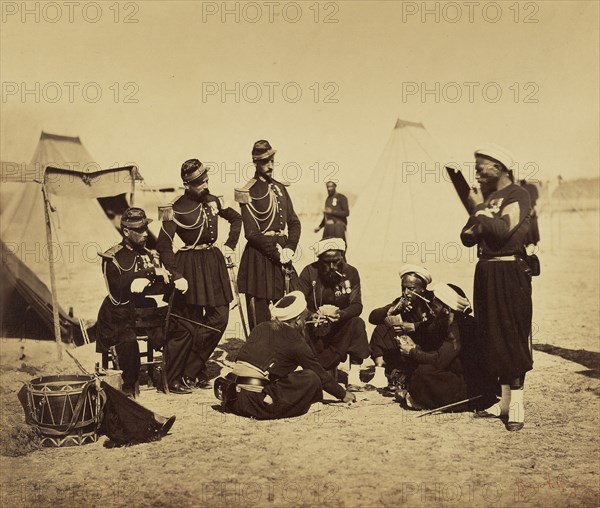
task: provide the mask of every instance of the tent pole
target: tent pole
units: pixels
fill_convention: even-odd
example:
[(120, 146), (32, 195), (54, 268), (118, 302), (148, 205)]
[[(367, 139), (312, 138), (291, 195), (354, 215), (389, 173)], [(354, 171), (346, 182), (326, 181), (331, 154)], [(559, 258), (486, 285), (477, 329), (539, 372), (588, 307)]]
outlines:
[(51, 206), (47, 194), (45, 183), (42, 183), (42, 191), (44, 199), (44, 206), (46, 230), (46, 240), (49, 259), (49, 263), (51, 290), (52, 298), (53, 318), (55, 339), (57, 348), (57, 357), (60, 362), (62, 359), (62, 350), (60, 326), (59, 317), (57, 292), (56, 287), (56, 283), (54, 259), (54, 252), (52, 249), (52, 237), (50, 213)]

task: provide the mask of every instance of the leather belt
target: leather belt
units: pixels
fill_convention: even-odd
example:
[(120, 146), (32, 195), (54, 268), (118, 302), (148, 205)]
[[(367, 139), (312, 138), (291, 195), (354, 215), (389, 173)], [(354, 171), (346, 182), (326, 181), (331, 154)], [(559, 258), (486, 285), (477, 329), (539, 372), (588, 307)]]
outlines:
[(269, 385), (271, 381), (263, 379), (242, 376), (236, 378), (236, 384), (241, 385), (247, 385), (264, 387)]
[(237, 384), (241, 384), (255, 386), (259, 386), (264, 387), (270, 385), (270, 380), (256, 377), (244, 376), (239, 376), (230, 372), (226, 377), (226, 378), (233, 382)]
[(265, 236), (284, 236), (286, 235), (285, 231), (267, 231), (262, 233)]
[(180, 249), (181, 251), (196, 250), (208, 250), (213, 248), (214, 244), (210, 243), (211, 244), (186, 245)]

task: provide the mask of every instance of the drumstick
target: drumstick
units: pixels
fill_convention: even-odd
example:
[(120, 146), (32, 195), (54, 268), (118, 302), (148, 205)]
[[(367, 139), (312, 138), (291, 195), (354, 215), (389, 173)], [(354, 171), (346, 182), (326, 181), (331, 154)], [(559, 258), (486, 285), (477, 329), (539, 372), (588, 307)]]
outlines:
[(70, 353), (68, 349), (64, 348), (67, 353), (74, 361), (78, 367), (84, 374), (89, 375), (91, 374), (82, 366), (82, 365), (77, 359), (77, 358)]

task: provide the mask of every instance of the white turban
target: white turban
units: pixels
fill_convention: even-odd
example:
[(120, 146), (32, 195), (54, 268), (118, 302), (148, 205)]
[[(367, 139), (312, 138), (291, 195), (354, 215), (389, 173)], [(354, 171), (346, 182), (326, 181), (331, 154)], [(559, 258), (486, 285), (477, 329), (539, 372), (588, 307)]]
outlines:
[(507, 170), (512, 170), (511, 168), (515, 163), (514, 158), (510, 151), (498, 145), (494, 144), (486, 144), (475, 150), (475, 154), (476, 158), (478, 155), (486, 157), (490, 157), (496, 160), (501, 163), (505, 166)]
[(429, 271), (425, 268), (418, 265), (410, 264), (404, 264), (400, 269), (399, 274), (401, 278), (406, 274), (413, 273), (425, 281), (426, 284), (430, 284), (432, 281), (432, 277)]
[(458, 292), (447, 284), (439, 283), (430, 288), (433, 292), (435, 297), (452, 310), (464, 313), (468, 313), (467, 311), (471, 309), (470, 301), (465, 297), (461, 296)]
[(340, 238), (327, 238), (320, 241), (314, 244), (313, 249), (317, 257), (329, 250), (339, 250), (345, 252), (346, 248), (346, 244), (344, 240)]
[(292, 291), (275, 303), (270, 306), (271, 317), (280, 321), (287, 321), (295, 318), (301, 314), (306, 309), (307, 305), (304, 294), (300, 291)]

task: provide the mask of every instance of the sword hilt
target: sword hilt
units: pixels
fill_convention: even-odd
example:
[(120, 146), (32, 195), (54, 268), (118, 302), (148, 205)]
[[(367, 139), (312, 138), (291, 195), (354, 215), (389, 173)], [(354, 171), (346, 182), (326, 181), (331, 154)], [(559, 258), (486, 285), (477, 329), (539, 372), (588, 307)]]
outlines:
[(226, 267), (229, 269), (233, 268), (237, 266), (235, 262), (234, 263), (230, 255), (225, 257), (226, 263)]

